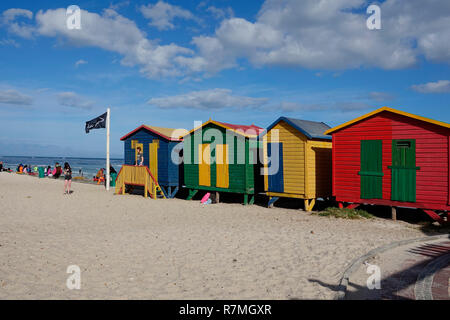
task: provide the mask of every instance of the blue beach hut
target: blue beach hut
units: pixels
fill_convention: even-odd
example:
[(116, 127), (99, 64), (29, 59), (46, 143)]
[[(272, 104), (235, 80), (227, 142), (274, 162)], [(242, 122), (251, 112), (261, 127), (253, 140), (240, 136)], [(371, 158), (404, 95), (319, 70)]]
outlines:
[(180, 172), (182, 164), (179, 164), (172, 160), (172, 152), (180, 153), (182, 150), (180, 135), (175, 136), (178, 129), (158, 127), (154, 126), (141, 125), (141, 126), (122, 137), (120, 140), (124, 142), (124, 155), (125, 165), (134, 165), (137, 159), (138, 147), (142, 150), (144, 158), (144, 166), (148, 167), (152, 175), (161, 188), (167, 198), (173, 198), (178, 191), (181, 184), (183, 176)]

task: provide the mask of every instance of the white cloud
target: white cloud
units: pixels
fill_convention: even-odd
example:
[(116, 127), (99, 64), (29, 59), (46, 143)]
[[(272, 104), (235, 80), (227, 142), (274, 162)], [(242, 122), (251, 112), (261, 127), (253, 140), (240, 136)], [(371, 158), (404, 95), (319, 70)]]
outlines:
[(18, 48), (16, 47), (20, 47), (20, 45), (13, 39), (2, 39), (4, 40), (0, 40), (0, 45), (3, 46), (12, 46)]
[(79, 65), (87, 64), (88, 62), (88, 61), (81, 59), (77, 61), (76, 61), (75, 65), (76, 69)]
[(256, 98), (244, 96), (233, 95), (231, 90), (227, 89), (221, 89), (217, 88), (215, 89), (200, 91), (195, 91), (185, 94), (167, 97), (155, 98), (150, 99), (147, 103), (164, 109), (183, 108), (202, 109), (200, 110), (213, 109), (236, 108), (258, 107), (265, 104), (269, 99), (263, 98)]
[(325, 105), (319, 104), (304, 104), (296, 102), (292, 102), (282, 101), (276, 108), (286, 112), (305, 111), (324, 111), (329, 109), (329, 107)]
[(206, 11), (212, 14), (215, 18), (220, 20), (221, 19), (229, 18), (234, 16), (234, 12), (232, 8), (231, 7), (223, 8), (219, 8), (214, 6), (210, 6), (206, 8)]
[(7, 23), (13, 21), (18, 17), (25, 17), (32, 20), (33, 14), (31, 11), (25, 9), (13, 8), (5, 10), (2, 14), (2, 22)]
[(8, 90), (4, 90), (0, 91), (0, 104), (15, 105), (31, 105), (33, 101), (32, 98), (19, 92), (15, 90), (10, 89)]
[(361, 110), (373, 109), (376, 107), (372, 105), (364, 102), (352, 101), (350, 102), (338, 102), (333, 104), (331, 110), (336, 110), (344, 112), (360, 111)]
[(65, 9), (50, 10), (44, 11), (40, 11), (36, 14), (37, 26), (37, 31), (40, 35), (64, 39), (72, 45), (98, 47), (110, 51), (120, 53), (123, 57), (121, 64), (128, 66), (139, 66), (142, 73), (151, 78), (183, 75), (179, 65), (174, 63), (175, 57), (185, 54), (191, 54), (191, 50), (173, 44), (165, 45), (158, 45), (153, 41), (146, 38), (146, 34), (139, 29), (134, 22), (120, 15), (112, 9), (105, 9), (101, 15), (83, 10), (81, 12), (81, 24), (82, 28), (79, 30), (70, 30), (65, 26), (66, 14)]
[[(375, 67), (389, 70), (407, 68), (416, 64), (419, 56), (423, 55), (429, 61), (450, 63), (450, 2), (446, 0), (435, 0), (425, 5), (422, 0), (388, 0), (380, 4), (382, 15), (382, 30), (368, 30), (366, 26), (367, 15), (359, 9), (366, 9), (367, 0), (305, 0), (300, 3), (296, 0), (266, 0), (259, 12), (257, 18), (254, 22), (239, 18), (232, 18), (224, 20), (213, 36), (202, 36), (194, 38), (193, 43), (198, 47), (198, 56), (183, 59), (184, 64), (196, 70), (200, 68), (209, 72), (215, 72), (235, 66), (239, 58), (246, 58), (256, 66), (272, 65), (315, 69), (340, 70), (364, 67)], [(217, 52), (225, 52), (217, 57)]]
[(144, 17), (150, 20), (149, 25), (156, 27), (159, 30), (168, 30), (176, 28), (174, 27), (173, 20), (177, 18), (188, 20), (195, 20), (194, 15), (189, 11), (182, 8), (178, 6), (172, 5), (166, 2), (162, 1), (158, 1), (155, 5), (150, 4), (141, 6), (140, 9)]
[[(154, 41), (147, 38), (145, 33), (136, 26), (135, 22), (120, 15), (112, 9), (106, 9), (100, 14), (89, 12), (81, 9), (81, 29), (75, 29), (71, 30), (66, 27), (66, 8), (57, 9), (41, 10), (35, 15), (36, 24), (26, 26), (33, 34), (50, 37), (54, 37), (71, 45), (95, 47), (118, 53), (123, 57), (121, 61), (122, 65), (131, 67), (138, 66), (143, 74), (150, 78), (156, 78), (178, 76), (183, 76), (189, 70), (177, 63), (175, 58), (184, 55), (189, 55), (193, 53), (190, 49), (182, 47), (172, 43), (167, 45), (159, 45)], [(6, 13), (8, 23), (12, 24), (19, 13)], [(26, 36), (26, 34), (15, 33), (21, 36)]]
[(424, 84), (414, 85), (413, 84), (412, 89), (420, 93), (430, 94), (431, 93), (450, 93), (450, 80), (440, 80), (436, 82), (431, 82)]
[(32, 26), (16, 21), (20, 18), (33, 19), (33, 13), (28, 10), (16, 8), (10, 8), (12, 9), (5, 10), (0, 17), (0, 25), (3, 25), (7, 27), (8, 32), (12, 33), (24, 38), (31, 38), (33, 34), (34, 29)]
[[(191, 39), (196, 51), (173, 43), (162, 45), (151, 39), (131, 21), (110, 8), (99, 14), (82, 10), (82, 30), (70, 30), (66, 28), (65, 8), (41, 11), (36, 14), (36, 25), (27, 25), (17, 22), (17, 18), (31, 18), (32, 12), (22, 9), (10, 9), (2, 13), (3, 24), (12, 32), (23, 37), (29, 37), (34, 34), (58, 38), (70, 44), (80, 46), (91, 46), (118, 53), (123, 57), (121, 63), (129, 67), (137, 66), (144, 75), (151, 78), (192, 76), (202, 74), (208, 76), (225, 69), (241, 67), (240, 63), (244, 58), (256, 67), (277, 66), (335, 71), (362, 68), (400, 69), (414, 66), (422, 56), (428, 61), (438, 63), (450, 63), (450, 0), (435, 0), (425, 5), (423, 0), (386, 0), (380, 4), (382, 15), (382, 30), (368, 30), (366, 26), (367, 15), (364, 10), (368, 4), (366, 0), (302, 0), (265, 0), (254, 21), (233, 17), (224, 19), (212, 35), (202, 35)], [(160, 2), (140, 7), (143, 15), (149, 19), (151, 24), (162, 30), (175, 28), (173, 22), (176, 18), (198, 20), (192, 13), (178, 6)], [(205, 3), (201, 7), (220, 15), (220, 10)]]
[(395, 96), (389, 93), (385, 92), (379, 92), (373, 91), (375, 92), (370, 92), (368, 97), (369, 97), (370, 100), (378, 101), (376, 102), (390, 101), (395, 99)]
[[(309, 112), (330, 111), (349, 112), (369, 109), (374, 107), (373, 106), (364, 102), (352, 101), (354, 102), (341, 102), (319, 103), (306, 104), (295, 102), (291, 102), (283, 101), (278, 105), (274, 107), (285, 112)], [(273, 109), (273, 106), (271, 106), (267, 109)]]
[(130, 5), (130, 1), (128, 0), (126, 1), (122, 1), (114, 4), (110, 4), (109, 8), (116, 11), (120, 10), (122, 7), (126, 7)]
[(57, 95), (57, 100), (60, 105), (74, 108), (83, 109), (90, 109), (93, 107), (94, 103), (93, 101), (90, 101), (84, 98), (73, 92), (62, 92), (58, 94)]

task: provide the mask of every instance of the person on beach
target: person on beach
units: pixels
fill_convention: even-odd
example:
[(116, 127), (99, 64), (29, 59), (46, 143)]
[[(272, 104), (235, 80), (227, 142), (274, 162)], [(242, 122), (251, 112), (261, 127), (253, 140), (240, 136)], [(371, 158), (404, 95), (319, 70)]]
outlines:
[(72, 171), (70, 166), (68, 162), (65, 162), (63, 171), (65, 183), (64, 181), (64, 194), (70, 194), (71, 183), (72, 179)]
[(0, 172), (4, 171), (3, 170), (3, 161), (0, 161)]
[(48, 166), (47, 169), (46, 175), (49, 177), (53, 176), (52, 175), (52, 173), (51, 166)]
[(142, 151), (140, 147), (137, 147), (137, 153), (135, 165), (138, 166), (142, 166), (144, 162), (144, 157)]
[(97, 173), (95, 177), (94, 175), (94, 181), (96, 181), (98, 185), (99, 184), (105, 181), (105, 177), (104, 170), (102, 167)]
[(60, 167), (59, 163), (56, 163), (55, 165), (55, 169), (53, 174), (53, 178), (57, 179), (61, 176), (62, 172), (61, 165)]

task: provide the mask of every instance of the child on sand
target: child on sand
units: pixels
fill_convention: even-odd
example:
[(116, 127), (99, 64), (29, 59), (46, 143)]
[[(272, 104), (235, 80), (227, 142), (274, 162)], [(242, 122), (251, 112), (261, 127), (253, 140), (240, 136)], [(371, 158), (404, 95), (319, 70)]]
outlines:
[(97, 173), (93, 180), (99, 182), (96, 184), (98, 184), (104, 181), (105, 179), (104, 175), (104, 171), (102, 167)]
[(63, 171), (65, 183), (64, 181), (64, 194), (70, 194), (71, 183), (72, 179), (72, 171), (70, 165), (66, 162), (65, 162)]

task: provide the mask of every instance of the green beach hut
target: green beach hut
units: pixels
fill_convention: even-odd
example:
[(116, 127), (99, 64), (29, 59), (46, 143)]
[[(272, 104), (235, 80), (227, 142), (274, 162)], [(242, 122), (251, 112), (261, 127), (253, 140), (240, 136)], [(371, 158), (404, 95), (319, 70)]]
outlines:
[(258, 136), (264, 129), (254, 125), (238, 125), (209, 120), (191, 131), (183, 137), (184, 141), (184, 179), (185, 187), (189, 189), (188, 201), (200, 190), (215, 192), (217, 196), (222, 192), (244, 194), (244, 204), (252, 204), (254, 200), (254, 194), (259, 191), (259, 185), (262, 189), (263, 182), (258, 161)]

